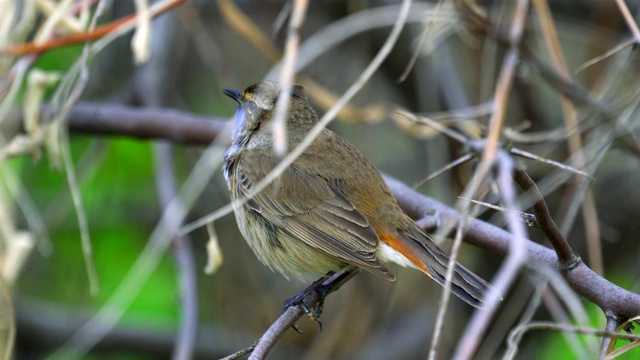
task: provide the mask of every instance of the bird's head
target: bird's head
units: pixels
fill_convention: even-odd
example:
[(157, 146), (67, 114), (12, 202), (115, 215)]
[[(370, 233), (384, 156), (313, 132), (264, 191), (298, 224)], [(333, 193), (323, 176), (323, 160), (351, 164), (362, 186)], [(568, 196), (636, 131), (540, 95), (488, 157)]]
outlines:
[[(231, 89), (224, 89), (224, 94), (235, 100), (239, 105), (235, 116), (233, 132), (233, 141), (235, 142), (249, 139), (252, 134), (269, 123), (272, 117), (277, 100), (280, 93), (280, 86), (276, 83), (269, 81), (262, 81), (249, 86), (242, 92)], [(294, 85), (291, 89), (291, 102), (289, 108), (289, 113), (296, 103), (301, 101), (307, 103), (306, 96), (304, 93), (304, 88), (300, 85)]]

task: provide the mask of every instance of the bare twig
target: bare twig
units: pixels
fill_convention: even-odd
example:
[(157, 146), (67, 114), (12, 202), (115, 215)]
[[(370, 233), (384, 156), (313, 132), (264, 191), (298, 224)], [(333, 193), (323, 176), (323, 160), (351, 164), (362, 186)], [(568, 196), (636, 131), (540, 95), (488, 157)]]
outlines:
[[(614, 316), (607, 316), (605, 331), (618, 334), (617, 329), (621, 325), (623, 321), (618, 318)], [(603, 336), (601, 348), (600, 358), (604, 359), (606, 355), (612, 351), (614, 342), (612, 338), (608, 336)], [(640, 341), (639, 337), (636, 341)]]
[(617, 339), (623, 339), (639, 341), (640, 340), (640, 336), (615, 332), (615, 327), (613, 331), (607, 327), (607, 330), (601, 330), (585, 327), (580, 327), (549, 322), (531, 322), (529, 324), (515, 328), (511, 333), (508, 340), (508, 344), (510, 348), (517, 347), (522, 336), (527, 332), (535, 330), (544, 330), (549, 331), (568, 332), (603, 337), (609, 337)]
[(437, 131), (463, 144), (464, 144), (468, 141), (468, 137), (453, 130), (442, 124), (427, 117), (419, 116), (405, 110), (397, 109), (394, 113), (394, 118), (399, 117), (405, 118), (412, 122), (426, 125), (431, 127)]
[(243, 37), (248, 40), (266, 56), (270, 61), (275, 62), (279, 61), (281, 55), (279, 51), (250, 19), (248, 16), (243, 13), (233, 1), (229, 0), (217, 0), (218, 7), (223, 17), (230, 27), (239, 33)]
[(640, 30), (628, 8), (624, 0), (615, 0), (616, 4), (618, 7), (624, 19), (631, 31), (635, 40), (635, 44), (640, 44)]
[[(536, 219), (535, 215), (521, 211), (517, 211), (518, 219), (522, 220), (529, 227), (538, 227), (537, 219)], [(485, 202), (471, 199), (467, 199), (475, 204), (477, 204), (494, 210), (503, 212), (507, 213), (508, 208), (504, 207), (495, 205)]]
[(253, 345), (247, 348), (239, 350), (231, 354), (220, 359), (221, 360), (233, 360), (237, 359), (254, 351), (255, 345), (254, 343)]
[(557, 253), (560, 264), (563, 268), (570, 269), (580, 263), (580, 259), (573, 250), (562, 234), (560, 230), (556, 225), (551, 215), (542, 195), (533, 180), (528, 176), (524, 170), (518, 169), (514, 173), (514, 179), (523, 190), (532, 194), (537, 200), (533, 207), (534, 214), (535, 214), (540, 228), (551, 243)]
[(427, 182), (433, 179), (443, 173), (447, 171), (452, 169), (457, 166), (465, 163), (469, 161), (477, 155), (471, 152), (469, 152), (444, 166), (431, 174), (427, 177), (415, 183), (413, 186), (416, 190), (418, 188)]
[(628, 47), (632, 46), (632, 45), (637, 42), (633, 39), (628, 39), (617, 45), (603, 54), (596, 57), (584, 63), (573, 72), (576, 74), (582, 71), (588, 67), (593, 65), (619, 52)]
[[(0, 49), (0, 54), (24, 55), (28, 54), (39, 53), (62, 47), (99, 39), (122, 28), (130, 26), (136, 22), (136, 15), (134, 14), (121, 19), (119, 19), (108, 24), (82, 33), (76, 33), (63, 38), (53, 39), (40, 43), (31, 43), (15, 45), (7, 49)], [(185, 2), (187, 0), (168, 0), (151, 6), (150, 12), (152, 17), (156, 17), (164, 13)]]
[[(96, 296), (99, 292), (99, 284), (96, 269), (93, 260), (93, 253), (87, 219), (77, 180), (75, 169), (72, 161), (68, 138), (68, 129), (62, 128), (58, 135), (58, 140), (60, 144), (61, 156), (67, 178), (67, 182), (76, 212), (78, 224), (80, 232), (82, 251), (89, 280), (90, 293)], [(64, 101), (61, 109), (52, 122), (62, 124), (67, 115), (79, 100), (82, 93), (88, 81), (89, 73), (90, 48), (89, 43), (85, 43), (81, 56), (74, 65), (74, 67), (67, 76), (69, 80), (69, 85), (73, 84), (73, 88)], [(105, 1), (101, 1), (98, 6), (93, 16), (89, 28), (94, 29), (98, 20), (102, 15), (106, 7)], [(61, 99), (64, 95), (65, 89), (63, 85), (59, 86), (54, 97), (54, 104), (56, 99)], [(77, 70), (77, 77), (72, 73)]]
[(286, 126), (287, 112), (291, 95), (291, 90), (295, 74), (295, 61), (298, 53), (300, 40), (299, 32), (303, 22), (308, 4), (308, 0), (294, 0), (292, 14), (289, 24), (286, 44), (281, 69), (279, 76), (279, 81), (281, 88), (281, 92), (277, 99), (275, 106), (275, 115), (272, 121), (273, 143), (274, 151), (277, 156), (282, 157), (285, 155), (288, 147), (286, 136), (287, 131)]
[(433, 26), (436, 16), (442, 5), (444, 1), (440, 0), (436, 5), (431, 16), (428, 21), (424, 24), (424, 28), (412, 55), (403, 72), (400, 76), (397, 81), (399, 83), (404, 82), (413, 68), (418, 58), (422, 51), (422, 48), (429, 33)]
[(544, 158), (526, 151), (516, 148), (511, 147), (508, 151), (512, 154), (524, 158), (533, 160), (567, 171), (572, 172), (575, 174), (583, 176), (589, 179), (594, 179), (589, 174), (583, 171), (556, 161), (550, 159)]

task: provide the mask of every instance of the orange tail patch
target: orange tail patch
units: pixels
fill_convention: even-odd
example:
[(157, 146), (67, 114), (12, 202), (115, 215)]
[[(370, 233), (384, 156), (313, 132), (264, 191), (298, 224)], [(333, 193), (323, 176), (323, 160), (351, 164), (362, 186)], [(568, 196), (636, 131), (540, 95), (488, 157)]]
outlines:
[(380, 239), (392, 248), (405, 257), (412, 263), (427, 275), (431, 276), (430, 272), (424, 262), (420, 260), (419, 254), (416, 254), (407, 243), (407, 241), (396, 236), (388, 233), (377, 233)]

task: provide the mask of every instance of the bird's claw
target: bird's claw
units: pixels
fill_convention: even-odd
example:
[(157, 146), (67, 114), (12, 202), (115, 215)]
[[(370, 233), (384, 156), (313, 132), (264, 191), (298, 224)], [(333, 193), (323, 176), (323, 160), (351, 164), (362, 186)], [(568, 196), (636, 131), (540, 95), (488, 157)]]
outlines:
[[(298, 307), (304, 311), (310, 321), (317, 323), (321, 332), (323, 328), (322, 323), (319, 319), (323, 311), (324, 300), (330, 291), (328, 287), (323, 284), (326, 278), (321, 278), (295, 296), (284, 301), (284, 307), (283, 312), (292, 307)], [(318, 302), (314, 305), (310, 307), (305, 304), (305, 298), (313, 293), (317, 294), (319, 298)], [(296, 332), (301, 333), (302, 331), (294, 325), (293, 327)]]

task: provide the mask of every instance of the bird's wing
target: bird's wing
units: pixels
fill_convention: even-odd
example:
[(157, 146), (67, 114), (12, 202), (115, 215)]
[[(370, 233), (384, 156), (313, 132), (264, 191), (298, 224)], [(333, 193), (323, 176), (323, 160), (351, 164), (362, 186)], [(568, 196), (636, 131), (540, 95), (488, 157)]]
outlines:
[[(279, 177), (247, 202), (248, 206), (281, 230), (315, 248), (387, 279), (394, 279), (394, 275), (377, 259), (376, 254), (379, 238), (369, 222), (336, 186), (332, 186), (333, 179), (325, 179), (301, 168), (298, 163), (293, 163)], [(249, 151), (244, 153), (238, 164), (235, 176), (236, 188), (236, 196), (247, 196), (257, 183), (277, 165), (277, 159), (268, 151)]]

